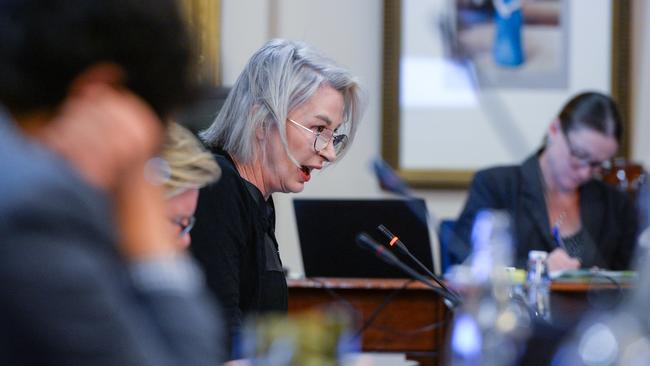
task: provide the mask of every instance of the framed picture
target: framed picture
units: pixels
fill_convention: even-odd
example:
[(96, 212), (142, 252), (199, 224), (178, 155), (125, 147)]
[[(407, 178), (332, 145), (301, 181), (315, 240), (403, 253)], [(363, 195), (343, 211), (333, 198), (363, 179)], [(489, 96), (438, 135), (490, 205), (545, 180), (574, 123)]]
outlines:
[[(382, 155), (410, 185), (422, 187), (457, 188), (466, 187), (477, 169), (495, 165), (519, 163), (540, 147), (546, 129), (561, 107), (572, 95), (589, 89), (611, 94), (619, 103), (624, 121), (629, 114), (629, 0), (384, 0), (384, 25), (383, 128)], [(626, 135), (619, 152), (625, 156), (628, 152)]]
[(197, 77), (202, 85), (217, 86), (221, 85), (220, 64), (220, 0), (182, 0), (183, 9), (187, 19), (188, 24), (193, 34), (194, 48), (197, 52), (198, 60), (198, 72)]

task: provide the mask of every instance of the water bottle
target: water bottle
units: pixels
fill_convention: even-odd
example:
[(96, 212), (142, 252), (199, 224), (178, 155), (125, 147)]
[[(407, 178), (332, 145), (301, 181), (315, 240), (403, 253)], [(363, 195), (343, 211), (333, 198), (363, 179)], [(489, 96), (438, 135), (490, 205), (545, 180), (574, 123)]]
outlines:
[(528, 257), (527, 290), (527, 294), (528, 304), (535, 317), (546, 320), (550, 320), (550, 280), (547, 267), (547, 261), (548, 253), (544, 251), (530, 251)]
[(524, 52), (522, 44), (522, 37), (523, 17), (520, 0), (493, 0), (496, 11), (495, 21), (496, 33), (492, 51), (494, 60), (497, 65), (508, 67), (516, 67), (522, 65), (525, 60)]
[(463, 295), (463, 303), (455, 313), (449, 341), (450, 347), (446, 364), (453, 366), (497, 366), (514, 364), (527, 336), (529, 321), (528, 311), (512, 301), (510, 296), (512, 285), (511, 276), (505, 268), (511, 266), (513, 260), (510, 218), (506, 212), (485, 210), (478, 213), (472, 231), (472, 258), (463, 265), (454, 268), (450, 279)]

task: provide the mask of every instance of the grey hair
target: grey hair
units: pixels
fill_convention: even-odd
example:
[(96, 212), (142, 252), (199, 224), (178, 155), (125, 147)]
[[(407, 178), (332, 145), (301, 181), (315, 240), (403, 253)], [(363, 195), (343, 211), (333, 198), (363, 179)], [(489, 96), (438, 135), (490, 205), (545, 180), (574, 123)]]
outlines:
[[(237, 160), (245, 164), (250, 163), (256, 158), (256, 149), (266, 147), (258, 145), (256, 131), (262, 128), (266, 137), (273, 126), (277, 127), (283, 145), (289, 156), (295, 161), (289, 152), (286, 136), (286, 122), (289, 112), (307, 102), (317, 91), (319, 87), (327, 85), (341, 93), (344, 101), (344, 109), (343, 122), (337, 131), (347, 133), (350, 144), (353, 140), (362, 112), (362, 90), (356, 78), (348, 71), (304, 43), (279, 39), (275, 39), (268, 42), (253, 55), (235, 83), (218, 115), (210, 127), (201, 133), (201, 137), (207, 145), (224, 149)], [(344, 156), (345, 151), (340, 151), (338, 157)]]

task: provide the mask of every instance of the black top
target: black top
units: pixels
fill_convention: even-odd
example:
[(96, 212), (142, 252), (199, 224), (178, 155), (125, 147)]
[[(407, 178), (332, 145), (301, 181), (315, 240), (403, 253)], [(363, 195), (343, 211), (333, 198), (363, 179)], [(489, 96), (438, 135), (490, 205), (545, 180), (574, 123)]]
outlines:
[(231, 351), (231, 358), (239, 357), (238, 340), (244, 318), (250, 315), (273, 311), (286, 313), (288, 300), (287, 284), (283, 272), (274, 231), (275, 227), (275, 217), (272, 197), (265, 201), (260, 191), (252, 184), (241, 177), (230, 157), (224, 151), (214, 150), (215, 157), (222, 170), (222, 175), (219, 181), (201, 189), (196, 212), (196, 223), (191, 233), (192, 243), (190, 249), (203, 267), (209, 288), (216, 294), (227, 322), (230, 336), (228, 346)]
[[(479, 171), (473, 179), (465, 206), (455, 225), (453, 237), (449, 248), (452, 263), (464, 260), (470, 252), (470, 237), (475, 216), (480, 209), (489, 208), (506, 210), (513, 218), (513, 241), (516, 250), (515, 265), (521, 268), (526, 268), (527, 255), (530, 250), (543, 250), (549, 252), (556, 247), (549, 222), (542, 184), (542, 178), (537, 153), (524, 161), (522, 165), (497, 167)], [(579, 187), (582, 230), (591, 240), (583, 241), (589, 246), (581, 249), (580, 256), (583, 267), (588, 268), (593, 266), (619, 270), (629, 268), (636, 242), (637, 226), (637, 218), (636, 211), (630, 199), (622, 192), (597, 180), (591, 180)]]

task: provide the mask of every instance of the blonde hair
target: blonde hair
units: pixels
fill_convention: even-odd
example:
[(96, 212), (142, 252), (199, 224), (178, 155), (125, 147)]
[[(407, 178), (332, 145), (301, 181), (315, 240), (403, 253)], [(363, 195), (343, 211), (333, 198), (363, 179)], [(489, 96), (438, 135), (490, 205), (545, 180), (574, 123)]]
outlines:
[(199, 188), (217, 180), (220, 177), (221, 171), (212, 154), (205, 150), (200, 142), (190, 131), (176, 123), (172, 122), (168, 126), (166, 142), (165, 142), (161, 156), (166, 163), (168, 169), (166, 178), (163, 183), (167, 197), (171, 197), (188, 189)]

